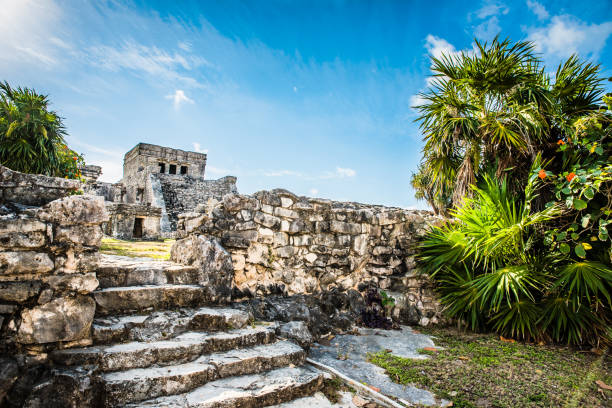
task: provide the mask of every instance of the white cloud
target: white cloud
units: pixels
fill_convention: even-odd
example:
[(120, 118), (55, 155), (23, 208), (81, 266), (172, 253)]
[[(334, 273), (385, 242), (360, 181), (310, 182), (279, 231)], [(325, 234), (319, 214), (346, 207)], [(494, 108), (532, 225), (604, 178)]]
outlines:
[(316, 196), (319, 192), (319, 190), (315, 188), (311, 188), (309, 191), (309, 194), (312, 196)]
[(293, 86), (293, 90), (296, 94), (298, 92), (298, 88), (295, 86)]
[(538, 19), (543, 20), (547, 20), (550, 16), (548, 12), (544, 6), (536, 0), (527, 0), (527, 5), (530, 10), (536, 15)]
[(294, 171), (290, 170), (273, 170), (269, 171), (263, 171), (263, 175), (267, 177), (273, 177), (292, 176), (301, 178), (305, 177), (305, 175), (299, 172)]
[(508, 13), (509, 9), (504, 3), (500, 2), (491, 1), (487, 1), (475, 14), (480, 19), (484, 19), (488, 17), (495, 16), (502, 14), (504, 15)]
[(345, 168), (337, 167), (336, 170), (336, 174), (340, 177), (342, 178), (347, 177), (353, 177), (356, 175), (356, 171), (350, 168)]
[(196, 103), (192, 99), (186, 96), (184, 91), (182, 90), (176, 90), (174, 94), (166, 95), (165, 99), (169, 99), (173, 100), (173, 105), (175, 109), (175, 110), (179, 110), (182, 104), (187, 103), (192, 104)]
[(178, 47), (184, 51), (189, 52), (192, 50), (192, 46), (191, 43), (187, 42), (179, 42), (178, 45)]
[(500, 34), (501, 30), (498, 17), (496, 16), (492, 16), (474, 28), (474, 35), (479, 39), (488, 41), (492, 39), (499, 34)]
[(3, 1), (0, 7), (0, 51), (0, 68), (4, 66), (10, 67), (23, 66), (34, 64), (47, 68), (57, 63), (57, 44), (51, 41), (54, 37), (49, 34), (56, 31), (62, 16), (61, 9), (51, 0), (19, 0), (17, 1)]
[(508, 14), (509, 8), (504, 3), (496, 1), (486, 1), (483, 6), (474, 13), (468, 14), (468, 18), (470, 21), (474, 15), (476, 20), (480, 20), (480, 23), (473, 27), (474, 35), (479, 39), (489, 41), (501, 32), (501, 28), (499, 18), (499, 16)]
[(537, 51), (544, 53), (545, 59), (566, 58), (574, 54), (578, 54), (584, 58), (597, 58), (600, 52), (604, 47), (608, 38), (612, 32), (612, 21), (605, 22), (600, 24), (588, 24), (572, 16), (566, 15), (561, 16), (554, 16), (546, 27), (528, 29), (529, 39), (535, 42)]
[(419, 94), (415, 94), (417, 95), (412, 95), (410, 98), (410, 107), (413, 108), (417, 106), (423, 105), (428, 101)]
[(208, 153), (208, 149), (202, 149), (200, 143), (196, 142), (193, 143), (193, 148), (195, 152), (207, 154)]
[(425, 46), (429, 54), (434, 57), (439, 59), (443, 55), (456, 55), (457, 52), (454, 46), (444, 39), (430, 34), (426, 38), (426, 42)]
[(91, 47), (87, 50), (87, 60), (92, 64), (111, 71), (128, 70), (138, 73), (142, 73), (172, 81), (179, 81), (193, 87), (204, 87), (195, 79), (182, 72), (189, 71), (200, 65), (210, 65), (200, 57), (186, 57), (176, 53), (172, 54), (155, 46), (150, 47), (131, 41), (127, 41), (118, 47), (106, 45), (99, 45)]
[(307, 180), (328, 179), (338, 179), (350, 177), (354, 177), (356, 175), (356, 171), (350, 168), (336, 167), (335, 171), (326, 171), (320, 174), (309, 174), (297, 171), (285, 169), (279, 170), (261, 170), (255, 173), (257, 173), (267, 177), (294, 177)]
[(206, 173), (210, 173), (218, 175), (227, 175), (231, 174), (235, 175), (239, 175), (239, 172), (236, 170), (232, 170), (224, 168), (220, 168), (213, 166), (207, 165), (206, 168)]

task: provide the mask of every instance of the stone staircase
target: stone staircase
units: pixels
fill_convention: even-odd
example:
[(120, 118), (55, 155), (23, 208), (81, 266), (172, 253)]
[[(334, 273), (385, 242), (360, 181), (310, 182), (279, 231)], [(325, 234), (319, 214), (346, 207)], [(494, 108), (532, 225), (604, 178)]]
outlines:
[(59, 367), (93, 369), (98, 396), (97, 403), (103, 407), (264, 407), (312, 394), (321, 388), (324, 375), (315, 369), (304, 365), (306, 354), (297, 344), (276, 338), (275, 323), (256, 323), (247, 312), (235, 309), (211, 307), (204, 288), (197, 284), (197, 269), (172, 263), (130, 259), (104, 255), (97, 272), (100, 288), (93, 293), (97, 306), (93, 330), (93, 345), (89, 347), (60, 350), (50, 356)]

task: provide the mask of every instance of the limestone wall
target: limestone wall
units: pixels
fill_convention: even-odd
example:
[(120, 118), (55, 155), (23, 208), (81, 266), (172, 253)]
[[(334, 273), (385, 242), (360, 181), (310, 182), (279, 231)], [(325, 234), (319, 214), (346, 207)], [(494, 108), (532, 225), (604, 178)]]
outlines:
[(179, 214), (195, 209), (198, 204), (205, 203), (210, 199), (215, 199), (219, 200), (225, 195), (229, 193), (237, 193), (236, 178), (232, 176), (228, 176), (215, 180), (207, 180), (186, 176), (162, 174), (152, 174), (151, 177), (158, 180), (160, 184), (169, 224), (169, 231), (175, 231), (177, 224)]
[(47, 347), (62, 347), (90, 342), (90, 327), (94, 317), (95, 303), (90, 294), (98, 285), (94, 268), (102, 235), (100, 226), (107, 218), (102, 197), (75, 195), (49, 201), (55, 196), (48, 191), (38, 195), (40, 207), (27, 206), (33, 201), (32, 193), (13, 194), (7, 195), (6, 181), (21, 178), (55, 192), (64, 188), (68, 180), (21, 174), (0, 167), (0, 181), (4, 198), (0, 205), (0, 339), (0, 351), (13, 353), (20, 350), (43, 350)]
[[(158, 239), (160, 236), (160, 228), (161, 208), (153, 207), (149, 205), (135, 204), (116, 203), (106, 202), (106, 209), (109, 215), (109, 221), (102, 224), (102, 229), (107, 235), (121, 239), (131, 239), (135, 238), (142, 239)], [(138, 217), (142, 219), (141, 235), (137, 237), (134, 236), (134, 225)]]
[[(431, 284), (427, 279), (418, 276), (414, 259), (415, 245), (431, 223), (439, 220), (429, 212), (300, 197), (282, 189), (256, 193), (252, 196), (233, 194), (226, 195), (218, 204), (207, 208), (199, 207), (200, 211), (181, 215), (178, 222), (179, 237), (202, 234), (218, 237), (225, 248), (231, 253), (234, 267), (235, 299), (273, 294), (311, 294), (334, 290), (348, 291), (354, 289), (363, 292), (367, 287), (372, 286), (385, 290), (397, 300), (393, 313), (396, 320), (409, 324), (436, 322), (440, 316), (440, 307), (434, 296)], [(182, 246), (179, 240), (175, 246)]]

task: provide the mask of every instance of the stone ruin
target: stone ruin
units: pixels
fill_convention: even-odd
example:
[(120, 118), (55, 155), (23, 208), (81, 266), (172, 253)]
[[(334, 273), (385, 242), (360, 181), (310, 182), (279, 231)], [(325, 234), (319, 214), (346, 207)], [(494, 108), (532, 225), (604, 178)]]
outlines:
[(84, 193), (104, 197), (110, 220), (102, 226), (106, 235), (122, 239), (153, 239), (173, 237), (176, 230), (179, 213), (195, 209), (197, 205), (204, 204), (211, 198), (220, 199), (224, 194), (237, 192), (235, 177), (229, 176), (216, 180), (204, 180), (207, 154), (186, 151), (144, 143), (140, 143), (125, 154), (122, 181), (115, 183), (97, 182), (102, 170), (99, 166), (89, 165), (83, 166), (81, 170), (86, 183), (83, 187)]
[[(285, 190), (262, 191), (249, 196), (236, 193), (234, 177), (211, 181), (204, 180), (205, 156), (140, 143), (126, 155), (123, 181), (113, 184), (96, 182), (101, 169), (90, 166), (82, 173), (90, 180), (82, 187), (78, 181), (17, 173), (0, 166), (0, 406), (37, 408), (42, 407), (260, 407), (273, 405), (317, 392), (327, 374), (306, 361), (306, 351), (313, 341), (327, 334), (351, 330), (367, 308), (367, 293), (384, 289), (396, 302), (387, 310), (396, 322), (423, 325), (439, 322), (442, 314), (430, 281), (417, 273), (414, 257), (416, 242), (437, 219), (429, 212), (300, 197)], [(171, 251), (171, 261), (149, 261), (99, 254), (102, 232), (115, 231), (116, 236), (133, 236), (136, 218), (159, 221), (159, 235), (167, 231), (178, 238)]]

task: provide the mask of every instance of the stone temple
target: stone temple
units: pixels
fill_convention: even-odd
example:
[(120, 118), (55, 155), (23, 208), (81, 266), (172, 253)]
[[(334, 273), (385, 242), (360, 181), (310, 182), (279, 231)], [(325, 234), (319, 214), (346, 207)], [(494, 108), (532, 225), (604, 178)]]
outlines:
[(199, 205), (206, 205), (211, 199), (220, 200), (226, 193), (237, 193), (235, 177), (227, 176), (217, 180), (206, 180), (205, 174), (207, 154), (187, 151), (143, 143), (139, 143), (124, 155), (123, 178), (117, 183), (109, 183), (97, 181), (102, 171), (99, 166), (87, 165), (82, 169), (82, 173), (87, 182), (84, 188), (85, 193), (104, 197), (110, 220), (102, 226), (107, 235), (122, 239), (140, 238), (145, 239), (169, 238), (175, 235), (179, 213), (192, 211)]

